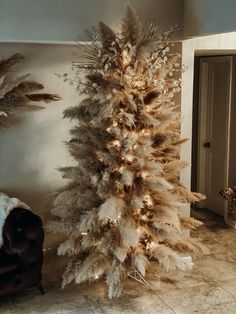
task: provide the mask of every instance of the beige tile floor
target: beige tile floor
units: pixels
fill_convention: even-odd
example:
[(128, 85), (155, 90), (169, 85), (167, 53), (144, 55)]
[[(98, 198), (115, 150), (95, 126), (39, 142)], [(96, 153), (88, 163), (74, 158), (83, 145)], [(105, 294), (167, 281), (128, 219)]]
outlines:
[(59, 264), (55, 262), (55, 254), (53, 250), (46, 254), (44, 269), (44, 283), (46, 294), (41, 296), (36, 288), (27, 289), (11, 296), (0, 298), (0, 313), (9, 314), (15, 313), (24, 314), (55, 313), (68, 314), (79, 313), (83, 314), (92, 313), (99, 313), (115, 314), (119, 313), (136, 314), (152, 314), (156, 313), (165, 314), (189, 314), (193, 313), (206, 314), (236, 314), (236, 230), (227, 226), (222, 222), (222, 218), (204, 210), (194, 210), (192, 215), (206, 223), (192, 234), (196, 237), (200, 237), (210, 250), (209, 254), (196, 260), (194, 269), (186, 273), (175, 272), (171, 275), (152, 272), (148, 276), (149, 287), (142, 286), (132, 280), (128, 280), (121, 298), (114, 300), (109, 300), (106, 296), (106, 288), (102, 281), (91, 285), (85, 284), (78, 287), (71, 286), (63, 290), (60, 289), (60, 276), (61, 268)]

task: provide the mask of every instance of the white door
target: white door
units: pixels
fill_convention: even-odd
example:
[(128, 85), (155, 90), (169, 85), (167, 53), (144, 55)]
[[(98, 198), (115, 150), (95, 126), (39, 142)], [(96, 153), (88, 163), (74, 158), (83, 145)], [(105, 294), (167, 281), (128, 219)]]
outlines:
[(200, 66), (200, 102), (199, 123), (200, 127), (199, 138), (199, 180), (199, 190), (206, 194), (206, 201), (201, 205), (223, 216), (227, 210), (226, 203), (219, 194), (219, 191), (228, 185), (229, 150), (229, 119), (231, 91), (232, 69), (232, 57), (207, 57), (201, 59)]

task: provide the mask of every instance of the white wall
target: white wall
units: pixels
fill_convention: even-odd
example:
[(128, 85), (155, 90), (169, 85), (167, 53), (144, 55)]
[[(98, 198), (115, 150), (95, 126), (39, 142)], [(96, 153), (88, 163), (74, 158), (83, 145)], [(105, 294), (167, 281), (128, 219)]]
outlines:
[(92, 25), (97, 25), (100, 20), (116, 28), (123, 13), (128, 2), (134, 6), (139, 14), (146, 20), (160, 22), (163, 29), (173, 25), (182, 25), (183, 11), (183, 0), (129, 0), (131, 1), (123, 0), (0, 0), (0, 41), (13, 41), (17, 40), (38, 41), (48, 40), (61, 41), (71, 41), (81, 39), (86, 39), (84, 31)]
[(69, 135), (68, 131), (71, 126), (71, 122), (62, 119), (62, 113), (64, 108), (77, 104), (79, 102), (79, 98), (73, 87), (63, 81), (54, 74), (57, 73), (68, 73), (72, 75), (71, 67), (72, 53), (76, 48), (72, 46), (56, 45), (36, 45), (14, 44), (0, 44), (0, 58), (9, 56), (16, 52), (20, 52), (25, 56), (26, 60), (25, 64), (19, 68), (18, 74), (27, 73), (32, 73), (32, 78), (44, 84), (45, 88), (45, 92), (57, 93), (63, 97), (63, 100), (45, 105), (48, 107), (41, 111), (25, 114), (19, 122), (4, 130), (0, 129), (0, 191), (20, 197), (31, 204), (35, 208), (41, 210), (47, 198), (47, 193), (56, 189), (66, 182), (55, 168), (59, 166), (63, 166), (71, 164), (72, 160), (67, 151), (63, 141), (68, 139)]
[(206, 35), (209, 34), (229, 32), (236, 30), (236, 0), (185, 0), (184, 7), (184, 35), (185, 37)]

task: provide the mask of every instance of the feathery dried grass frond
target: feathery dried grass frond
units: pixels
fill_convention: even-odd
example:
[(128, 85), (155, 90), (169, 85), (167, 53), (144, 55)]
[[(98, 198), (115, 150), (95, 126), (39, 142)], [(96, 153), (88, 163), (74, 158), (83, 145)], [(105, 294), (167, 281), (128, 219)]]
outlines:
[(184, 252), (188, 251), (194, 254), (195, 255), (204, 254), (208, 254), (209, 252), (205, 245), (204, 245), (197, 239), (188, 237), (184, 237), (178, 242), (173, 244), (173, 246), (175, 250)]
[(129, 6), (127, 6), (125, 17), (123, 18), (121, 26), (121, 30), (123, 38), (123, 40), (125, 43), (129, 43), (132, 45), (136, 45), (140, 42), (141, 36), (141, 30), (142, 32), (141, 26), (141, 22), (139, 17), (135, 11), (134, 9)]
[(104, 257), (104, 255), (98, 252), (94, 252), (94, 253), (87, 256), (79, 268), (75, 276), (75, 281), (76, 283), (80, 283), (84, 281), (93, 281), (99, 278), (104, 272), (104, 266), (106, 266), (107, 265), (106, 260)]
[(99, 22), (99, 28), (100, 38), (104, 49), (109, 51), (109, 47), (110, 48), (112, 43), (114, 42), (115, 44), (116, 36), (116, 35), (114, 31), (108, 26), (104, 23), (103, 22)]
[(107, 275), (107, 279), (106, 282), (108, 286), (109, 290), (108, 295), (110, 299), (114, 298), (115, 297), (119, 297), (121, 294), (125, 279), (127, 278), (127, 272), (123, 265), (121, 263), (117, 263), (114, 261), (112, 266)]
[(44, 89), (44, 87), (43, 85), (39, 83), (34, 81), (24, 80), (14, 88), (11, 92), (16, 93), (28, 94), (32, 92)]
[(149, 262), (148, 258), (141, 253), (139, 253), (135, 256), (134, 261), (134, 263), (136, 268), (141, 274), (141, 275), (145, 276), (146, 270), (147, 266), (148, 268)]
[(100, 220), (108, 220), (108, 219), (116, 221), (116, 220), (120, 218), (122, 211), (123, 207), (124, 209), (125, 204), (123, 200), (114, 196), (111, 196), (101, 205), (99, 209), (98, 216)]
[(62, 97), (57, 94), (50, 94), (46, 93), (43, 93), (39, 94), (30, 94), (25, 96), (31, 101), (38, 102), (42, 101), (46, 103), (48, 103), (52, 101), (58, 101), (62, 99)]
[(67, 285), (71, 283), (75, 278), (75, 273), (76, 275), (80, 267), (81, 263), (79, 256), (80, 255), (75, 255), (67, 264), (62, 278), (63, 280), (62, 284), (62, 288), (63, 288)]
[(190, 217), (181, 217), (180, 220), (181, 224), (184, 229), (189, 229), (191, 230), (196, 228), (202, 225), (202, 222), (194, 218)]
[(154, 244), (151, 249), (150, 253), (153, 258), (157, 259), (161, 266), (163, 266), (168, 272), (177, 268), (183, 270), (187, 270), (192, 268), (192, 262), (191, 260), (187, 260), (178, 255), (174, 250), (166, 246), (162, 245), (156, 245)]
[(203, 194), (195, 192), (190, 192), (187, 188), (183, 186), (179, 183), (177, 188), (175, 190), (176, 195), (178, 195), (182, 201), (187, 203), (198, 202), (205, 199), (206, 198)]
[(15, 70), (16, 66), (22, 63), (25, 59), (21, 54), (17, 53), (13, 55), (10, 58), (1, 60), (0, 63), (0, 77), (4, 76), (8, 73), (13, 70)]
[(23, 75), (15, 79), (9, 80), (10, 81), (4, 80), (3, 82), (0, 86), (0, 99), (2, 98), (10, 92), (29, 77), (29, 74), (25, 74), (27, 75)]
[(40, 94), (32, 94), (32, 92), (38, 91), (43, 89), (45, 87), (39, 83), (34, 81), (28, 80), (29, 74), (23, 75), (15, 79), (8, 75), (10, 71), (15, 69), (16, 66), (24, 61), (24, 57), (20, 54), (16, 54), (11, 57), (7, 59), (0, 61), (0, 78), (2, 74), (3, 75), (0, 81), (0, 126), (4, 127), (8, 126), (11, 118), (17, 114), (26, 111), (31, 111), (36, 110), (43, 109), (43, 107), (39, 105), (34, 105), (30, 104), (30, 101), (39, 102), (43, 101), (45, 102), (56, 101), (61, 99), (61, 97), (55, 94), (42, 93)]

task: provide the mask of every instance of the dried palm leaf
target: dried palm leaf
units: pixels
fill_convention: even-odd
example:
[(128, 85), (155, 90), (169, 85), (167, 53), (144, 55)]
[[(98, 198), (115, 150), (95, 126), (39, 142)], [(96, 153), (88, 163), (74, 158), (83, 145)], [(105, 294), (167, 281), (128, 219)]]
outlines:
[(43, 85), (34, 81), (27, 80), (30, 74), (23, 75), (15, 79), (7, 75), (12, 70), (16, 68), (14, 67), (24, 61), (24, 57), (20, 54), (16, 54), (11, 57), (7, 59), (0, 61), (0, 76), (3, 75), (0, 81), (0, 126), (7, 126), (10, 119), (17, 114), (24, 111), (30, 111), (42, 109), (43, 107), (39, 105), (34, 105), (30, 104), (30, 101), (38, 102), (41, 101), (47, 102), (60, 100), (62, 98), (60, 96), (53, 94), (44, 93), (38, 94), (31, 94), (35, 91), (41, 90), (45, 87)]
[(37, 82), (33, 81), (24, 81), (22, 82), (14, 88), (11, 92), (14, 93), (19, 94), (17, 93), (28, 94), (35, 91), (43, 89), (44, 87), (43, 85)]
[(42, 93), (38, 94), (30, 94), (28, 95), (27, 93), (26, 97), (30, 100), (35, 102), (42, 101), (46, 103), (53, 101), (58, 101), (62, 99), (62, 97), (56, 94)]
[(0, 77), (5, 75), (6, 74), (10, 71), (15, 69), (17, 65), (22, 63), (25, 59), (24, 58), (21, 54), (17, 53), (13, 55), (10, 58), (1, 60), (0, 63)]
[(5, 80), (3, 82), (1, 86), (0, 84), (0, 99), (5, 95), (11, 91), (21, 83), (29, 77), (29, 74), (28, 74), (20, 76), (16, 79), (10, 80), (9, 81)]

